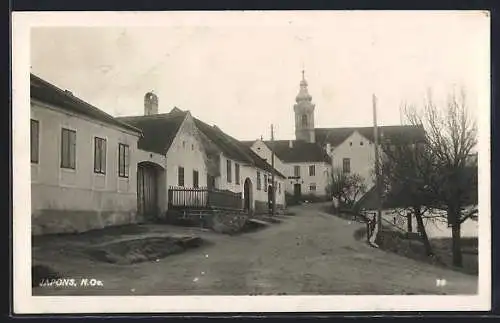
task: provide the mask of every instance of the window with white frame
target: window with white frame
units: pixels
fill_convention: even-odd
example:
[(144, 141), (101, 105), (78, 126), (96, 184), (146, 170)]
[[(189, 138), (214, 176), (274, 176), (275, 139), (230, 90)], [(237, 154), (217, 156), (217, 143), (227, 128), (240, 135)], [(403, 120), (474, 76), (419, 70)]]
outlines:
[(76, 169), (76, 131), (64, 128), (62, 128), (61, 135), (61, 168)]
[(94, 137), (94, 171), (95, 173), (104, 174), (106, 173), (106, 139), (97, 137)]
[(129, 151), (129, 146), (125, 144), (119, 143), (118, 160), (118, 165), (119, 177), (128, 178), (129, 174), (129, 158), (130, 160)]

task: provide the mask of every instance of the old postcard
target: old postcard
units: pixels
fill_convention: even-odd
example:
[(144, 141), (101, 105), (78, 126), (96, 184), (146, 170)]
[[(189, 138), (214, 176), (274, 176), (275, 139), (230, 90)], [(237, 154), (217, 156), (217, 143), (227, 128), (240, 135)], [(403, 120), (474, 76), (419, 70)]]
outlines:
[(327, 11), (223, 12), (13, 12), (13, 139), (14, 309), (16, 313), (272, 312), (489, 310), (491, 289), (490, 230), (490, 56), (489, 13), (485, 11)]

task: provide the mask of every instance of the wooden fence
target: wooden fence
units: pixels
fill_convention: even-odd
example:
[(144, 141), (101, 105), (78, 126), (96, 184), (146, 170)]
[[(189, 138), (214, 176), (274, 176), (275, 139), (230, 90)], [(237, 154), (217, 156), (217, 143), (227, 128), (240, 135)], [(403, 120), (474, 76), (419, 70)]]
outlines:
[(199, 188), (170, 187), (168, 191), (168, 205), (169, 209), (198, 209), (221, 208), (242, 209), (243, 205), (242, 194), (229, 191), (215, 190), (217, 189)]

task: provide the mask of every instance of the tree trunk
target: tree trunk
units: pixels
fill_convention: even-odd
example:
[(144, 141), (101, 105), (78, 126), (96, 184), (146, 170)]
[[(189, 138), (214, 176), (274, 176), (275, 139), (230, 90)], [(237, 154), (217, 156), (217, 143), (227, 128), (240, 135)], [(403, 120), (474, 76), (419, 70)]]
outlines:
[(461, 240), (461, 225), (457, 219), (452, 225), (452, 245), (453, 261), (453, 265), (458, 267), (462, 267), (462, 261)]
[(449, 223), (451, 223), (452, 231), (452, 251), (453, 265), (458, 267), (462, 267), (462, 262), (461, 239), (461, 234), (460, 213), (459, 208), (452, 205), (448, 207), (447, 213)]
[(426, 255), (429, 256), (433, 255), (432, 247), (428, 238), (424, 224), (421, 212), (421, 209), (417, 207), (418, 208), (414, 208), (415, 217), (417, 222), (418, 230), (420, 234), (422, 241), (424, 245)]
[(412, 231), (412, 226), (413, 228), (412, 221), (412, 214), (413, 213), (409, 212), (407, 214), (407, 230), (410, 234)]

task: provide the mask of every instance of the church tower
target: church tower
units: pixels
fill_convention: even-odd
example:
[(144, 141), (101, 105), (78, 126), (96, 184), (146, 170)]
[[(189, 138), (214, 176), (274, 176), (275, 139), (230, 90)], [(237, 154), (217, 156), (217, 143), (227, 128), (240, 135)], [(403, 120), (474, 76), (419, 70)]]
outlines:
[(312, 103), (312, 96), (308, 92), (308, 84), (305, 78), (303, 69), (302, 74), (302, 79), (300, 83), (300, 90), (296, 98), (296, 104), (294, 105), (295, 119), (295, 130), (296, 140), (302, 140), (307, 142), (314, 143), (315, 142), (314, 119), (314, 114), (315, 104)]

